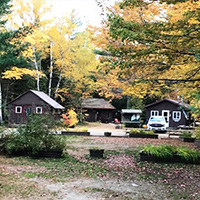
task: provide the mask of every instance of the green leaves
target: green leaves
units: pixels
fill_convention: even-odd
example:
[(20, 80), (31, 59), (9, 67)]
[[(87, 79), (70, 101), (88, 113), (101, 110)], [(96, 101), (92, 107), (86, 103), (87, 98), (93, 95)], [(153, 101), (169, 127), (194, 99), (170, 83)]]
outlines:
[(178, 147), (167, 145), (156, 146), (152, 145), (148, 145), (144, 147), (143, 152), (156, 158), (161, 158), (160, 162), (161, 161), (169, 161), (175, 156), (180, 156), (182, 162), (191, 163), (199, 163), (200, 161), (200, 155), (199, 151), (187, 148), (188, 147)]
[(20, 152), (26, 153), (24, 154), (29, 155), (35, 155), (40, 151), (58, 150), (61, 151), (63, 150), (65, 146), (65, 142), (59, 137), (54, 136), (56, 135), (50, 134), (50, 130), (51, 128), (55, 128), (56, 124), (54, 123), (55, 121), (50, 118), (50, 116), (33, 115), (28, 118), (28, 121), (25, 126), (20, 126), (17, 133), (13, 133), (9, 139), (5, 144), (5, 148), (7, 153), (11, 155)]
[[(7, 14), (9, 11), (10, 5), (7, 4), (11, 1), (9, 0), (1, 0), (0, 3), (0, 17), (3, 15)], [(0, 23), (1, 25), (3, 21), (0, 21)]]
[[(199, 2), (183, 1), (162, 1), (161, 3), (157, 1), (154, 2), (129, 0), (125, 0), (121, 3), (119, 3), (120, 7), (115, 6), (109, 16), (108, 21), (109, 36), (107, 49), (112, 57), (110, 60), (105, 60), (107, 71), (113, 71), (117, 69), (120, 76), (127, 80), (140, 80), (138, 79), (149, 81), (148, 85), (150, 89), (146, 95), (153, 95), (156, 93), (159, 97), (168, 95), (175, 90), (179, 90), (178, 95), (187, 96), (184, 98), (193, 99), (192, 94), (196, 89), (191, 90), (193, 83), (197, 83), (200, 77), (199, 62)], [(127, 85), (127, 90), (130, 90), (131, 85)], [(157, 85), (154, 84), (154, 80), (157, 80)], [(102, 61), (102, 68), (105, 66)], [(138, 88), (142, 86), (138, 84)], [(186, 82), (188, 84), (181, 84)]]

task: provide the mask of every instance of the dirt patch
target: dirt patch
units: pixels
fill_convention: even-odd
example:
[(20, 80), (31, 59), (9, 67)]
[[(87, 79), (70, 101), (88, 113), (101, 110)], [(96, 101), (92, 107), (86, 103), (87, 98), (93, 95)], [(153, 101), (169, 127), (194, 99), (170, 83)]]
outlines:
[(68, 200), (101, 200), (105, 199), (122, 200), (129, 200), (133, 199), (142, 200), (148, 199), (156, 200), (161, 199), (166, 200), (170, 200), (162, 193), (163, 189), (161, 186), (157, 186), (153, 184), (145, 182), (134, 180), (136, 181), (124, 181), (116, 179), (91, 179), (87, 178), (64, 182), (65, 183), (51, 183), (46, 180), (36, 178), (34, 181), (40, 186), (44, 186), (51, 192), (56, 192), (58, 195), (57, 199)]

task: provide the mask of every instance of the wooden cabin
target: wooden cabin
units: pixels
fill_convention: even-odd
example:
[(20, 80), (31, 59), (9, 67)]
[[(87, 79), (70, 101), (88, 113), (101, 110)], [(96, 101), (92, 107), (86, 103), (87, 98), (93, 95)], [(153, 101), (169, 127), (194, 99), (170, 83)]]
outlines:
[(58, 103), (46, 94), (43, 92), (33, 90), (29, 90), (16, 98), (10, 102), (9, 102), (8, 106), (9, 118), (9, 123), (12, 124), (21, 124), (26, 123), (27, 119), (27, 117), (33, 113), (42, 115), (45, 114), (50, 114), (56, 118), (56, 119), (60, 117), (61, 111), (64, 110), (64, 107)]
[(164, 116), (167, 123), (167, 127), (176, 128), (182, 126), (187, 126), (191, 123), (192, 123), (191, 115), (189, 107), (189, 105), (180, 101), (169, 99), (164, 99), (159, 101), (158, 101), (145, 106), (146, 110), (146, 118), (147, 122), (148, 120), (151, 116)]
[(82, 107), (85, 118), (85, 120), (89, 122), (93, 122), (100, 121), (104, 123), (112, 122), (113, 120), (115, 107), (110, 104), (110, 103), (105, 100), (101, 98), (87, 98), (82, 101)]

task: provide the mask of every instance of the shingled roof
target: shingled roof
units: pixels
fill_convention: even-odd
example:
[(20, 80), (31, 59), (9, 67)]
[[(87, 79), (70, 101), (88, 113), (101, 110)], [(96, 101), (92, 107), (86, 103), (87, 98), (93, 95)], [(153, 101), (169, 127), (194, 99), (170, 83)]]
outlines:
[(184, 107), (188, 109), (189, 107), (189, 105), (183, 102), (171, 99), (162, 99), (164, 100), (157, 101), (153, 103), (147, 105), (144, 107), (149, 107), (163, 102), (166, 101), (170, 102), (178, 106), (180, 106)]
[(116, 108), (110, 104), (110, 103), (105, 100), (101, 98), (86, 98), (88, 99), (84, 99), (82, 102), (82, 108), (89, 109), (108, 109), (112, 110), (110, 109), (114, 110)]

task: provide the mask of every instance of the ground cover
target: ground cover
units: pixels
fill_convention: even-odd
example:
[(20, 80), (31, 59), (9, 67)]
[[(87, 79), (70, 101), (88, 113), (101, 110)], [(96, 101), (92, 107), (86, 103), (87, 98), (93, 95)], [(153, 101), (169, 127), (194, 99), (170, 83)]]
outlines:
[[(122, 138), (118, 137), (91, 137), (69, 136), (57, 136), (63, 137), (66, 142), (66, 147), (64, 157), (60, 159), (33, 159), (26, 157), (10, 157), (0, 156), (0, 198), (5, 200), (10, 199), (58, 199), (65, 199), (69, 200), (73, 199), (80, 200), (89, 199), (93, 200), (98, 199), (133, 200), (151, 199), (156, 200), (162, 199), (171, 200), (187, 199), (196, 200), (200, 197), (200, 166), (196, 165), (176, 163), (165, 164), (167, 163), (139, 162), (138, 157), (139, 150), (146, 144), (152, 144), (156, 145), (165, 144), (177, 146), (185, 146), (193, 149), (197, 148), (191, 143), (185, 143), (174, 139), (166, 140)], [(105, 148), (105, 154), (103, 159), (91, 159), (89, 156), (89, 149), (92, 147)]]

